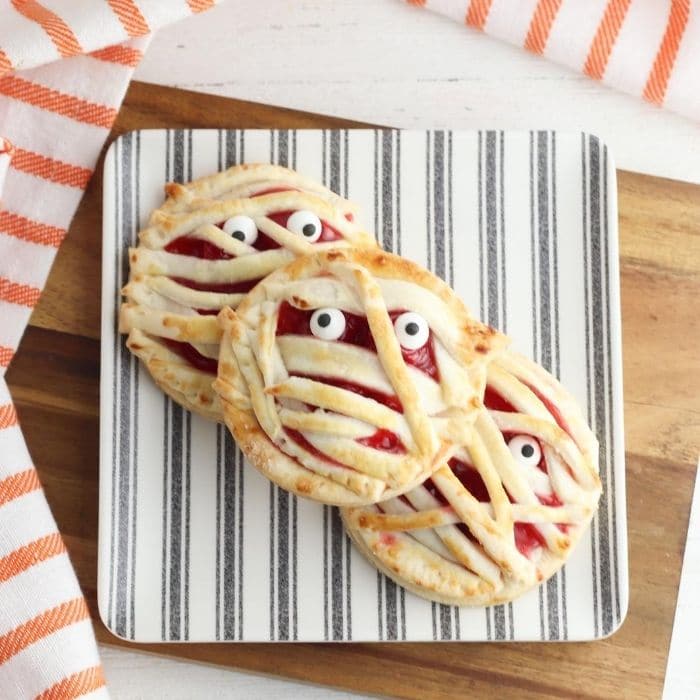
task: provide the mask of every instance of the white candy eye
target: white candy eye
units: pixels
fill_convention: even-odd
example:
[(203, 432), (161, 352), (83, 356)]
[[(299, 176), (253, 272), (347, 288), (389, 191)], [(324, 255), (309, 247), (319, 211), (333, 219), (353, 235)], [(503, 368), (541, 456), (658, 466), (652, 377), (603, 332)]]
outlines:
[(318, 216), (311, 211), (303, 210), (295, 212), (288, 217), (286, 227), (291, 231), (301, 236), (310, 243), (316, 242), (320, 238), (322, 231), (322, 224)]
[(324, 340), (336, 340), (343, 335), (346, 327), (345, 317), (342, 311), (336, 308), (328, 307), (316, 309), (312, 315), (310, 321), (310, 328), (313, 335)]
[(256, 241), (258, 236), (258, 231), (255, 223), (252, 218), (242, 215), (237, 215), (226, 220), (223, 226), (223, 231), (232, 237), (240, 241), (249, 245), (253, 245)]
[(430, 330), (427, 321), (420, 315), (414, 312), (404, 312), (394, 320), (394, 326), (395, 332), (401, 346), (407, 350), (415, 350), (420, 348), (425, 345), (429, 338)]
[(518, 435), (511, 438), (508, 443), (509, 448), (516, 461), (521, 465), (525, 467), (536, 467), (540, 462), (542, 455), (539, 443), (535, 438), (525, 435)]

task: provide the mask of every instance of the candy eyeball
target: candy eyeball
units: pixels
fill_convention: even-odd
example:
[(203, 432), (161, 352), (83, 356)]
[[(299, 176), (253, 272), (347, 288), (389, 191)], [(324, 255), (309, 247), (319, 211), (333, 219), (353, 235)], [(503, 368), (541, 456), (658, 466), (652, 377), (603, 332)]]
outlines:
[(540, 462), (542, 455), (541, 448), (538, 440), (531, 436), (525, 435), (518, 435), (511, 438), (508, 442), (508, 447), (516, 461), (521, 465), (525, 467), (536, 467)]
[(258, 230), (255, 223), (252, 218), (242, 215), (237, 215), (226, 220), (223, 226), (223, 231), (232, 237), (248, 245), (252, 245), (256, 242), (258, 235)]
[(288, 217), (286, 226), (288, 230), (301, 236), (307, 241), (312, 243), (318, 241), (322, 233), (322, 224), (318, 216), (311, 211), (303, 210), (295, 212)]
[(336, 340), (342, 336), (346, 327), (346, 321), (343, 312), (336, 308), (326, 307), (315, 310), (310, 319), (310, 329), (313, 335), (322, 340)]
[(404, 312), (395, 319), (394, 324), (395, 332), (401, 346), (407, 350), (417, 350), (425, 345), (429, 339), (430, 331), (427, 321), (420, 315), (414, 312)]

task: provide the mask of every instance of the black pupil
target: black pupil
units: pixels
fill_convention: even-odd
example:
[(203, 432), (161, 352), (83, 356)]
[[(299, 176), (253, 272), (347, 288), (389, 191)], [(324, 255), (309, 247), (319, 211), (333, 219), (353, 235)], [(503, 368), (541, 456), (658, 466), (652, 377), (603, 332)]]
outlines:
[(245, 241), (245, 234), (242, 230), (238, 230), (233, 232), (232, 237), (240, 241)]
[(315, 235), (316, 231), (316, 227), (314, 223), (308, 223), (303, 226), (302, 231), (304, 236), (309, 237)]
[(330, 325), (331, 321), (330, 314), (324, 313), (319, 315), (317, 322), (320, 327), (325, 328)]
[(522, 456), (526, 458), (529, 458), (533, 456), (535, 452), (535, 450), (533, 446), (529, 444), (526, 444), (522, 446), (521, 451)]
[(405, 332), (409, 335), (413, 336), (419, 333), (419, 327), (417, 323), (413, 322), (409, 322), (405, 327)]

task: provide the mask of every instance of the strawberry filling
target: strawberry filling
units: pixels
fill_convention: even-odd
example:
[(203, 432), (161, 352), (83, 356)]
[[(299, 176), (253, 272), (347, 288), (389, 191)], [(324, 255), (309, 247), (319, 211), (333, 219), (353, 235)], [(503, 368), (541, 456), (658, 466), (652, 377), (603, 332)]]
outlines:
[(295, 376), (306, 378), (326, 384), (351, 391), (365, 397), (370, 398), (400, 413), (403, 413), (403, 408), (397, 396), (384, 393), (343, 379), (323, 377), (315, 375), (296, 374)]
[(282, 187), (269, 187), (271, 188), (264, 189), (255, 193), (250, 196), (253, 198), (269, 194), (284, 192), (289, 191), (299, 191), (294, 188)]
[[(322, 229), (320, 237), (315, 241), (318, 243), (330, 242), (342, 239), (342, 235), (325, 221), (321, 220)], [(288, 219), (295, 212), (291, 211), (282, 211), (284, 212), (279, 212), (267, 214), (267, 217), (284, 228), (286, 228)], [(265, 234), (259, 233), (258, 237), (258, 241), (260, 240), (260, 236)], [(254, 248), (258, 249), (257, 240)]]
[[(193, 235), (182, 235), (168, 243), (164, 248), (166, 252), (207, 260), (229, 260), (237, 257), (212, 243)], [(197, 282), (183, 278), (171, 278), (184, 286), (202, 291), (229, 293), (244, 293), (250, 290), (258, 281), (223, 284), (211, 284)], [(280, 244), (265, 234), (259, 231), (253, 247), (260, 252), (281, 248)], [(328, 224), (322, 221), (322, 231), (318, 242), (328, 242), (342, 239), (342, 235)], [(285, 228), (288, 218), (293, 214), (292, 210), (268, 214), (268, 217), (276, 223)], [(254, 197), (275, 192), (286, 191), (286, 188), (274, 188), (257, 193)], [(220, 222), (218, 227), (223, 227), (224, 222)]]
[[(557, 406), (551, 402), (535, 387), (530, 384), (523, 382), (535, 395), (543, 404), (554, 419), (558, 426), (573, 438), (572, 432), (562, 415)], [(517, 412), (517, 409), (509, 402), (488, 385), (485, 392), (484, 401), (485, 406), (490, 409), (506, 412)]]
[[(244, 294), (250, 291), (260, 280), (259, 278), (235, 283), (209, 283), (196, 281), (178, 277), (172, 277), (171, 279), (181, 285), (194, 290), (226, 294)], [(216, 308), (214, 309), (194, 309), (201, 315), (217, 315), (221, 309)]]
[(285, 428), (285, 431), (288, 437), (310, 454), (315, 457), (335, 466), (343, 467), (344, 465), (325, 454), (319, 450), (308, 441), (301, 432), (289, 428)]
[[(382, 429), (377, 429), (377, 431), (368, 437), (357, 439), (357, 442), (371, 448), (395, 454), (405, 454), (405, 448), (398, 437), (393, 432)], [(308, 441), (301, 432), (288, 428), (284, 428), (287, 436), (311, 455), (334, 466), (345, 467), (345, 465), (324, 453), (319, 450)]]
[[(170, 253), (208, 260), (229, 260), (235, 258), (235, 255), (224, 250), (215, 244), (211, 242), (192, 235), (184, 235), (174, 239), (165, 246), (164, 250)], [(260, 231), (253, 247), (260, 252), (281, 247), (279, 243)], [(221, 222), (218, 226), (222, 227), (225, 222)]]
[(217, 359), (210, 358), (203, 355), (190, 344), (165, 338), (162, 338), (162, 342), (172, 351), (179, 355), (195, 368), (199, 370), (213, 375), (217, 375)]
[[(329, 378), (312, 375), (297, 374), (292, 376), (306, 378), (340, 388), (345, 389), (374, 400), (402, 414), (403, 409), (397, 397), (381, 392), (347, 381), (335, 378)], [(363, 438), (355, 439), (358, 443), (371, 448), (395, 454), (405, 454), (405, 447), (398, 436), (391, 431), (379, 428), (373, 434)], [(287, 434), (294, 441), (317, 458), (322, 459), (332, 464), (344, 466), (335, 460), (321, 452), (307, 441), (302, 434), (294, 430), (286, 429)], [(315, 410), (315, 406), (309, 405), (310, 410)]]
[(562, 430), (568, 434), (573, 440), (573, 436), (571, 430), (557, 407), (546, 398), (542, 393), (538, 391), (536, 387), (526, 383), (526, 385), (540, 400)]
[(405, 454), (406, 450), (399, 437), (394, 433), (385, 429), (378, 429), (375, 433), (370, 436), (363, 438), (358, 438), (356, 442), (371, 448), (395, 454)]
[[(187, 256), (205, 260), (229, 260), (237, 257), (222, 249), (213, 243), (193, 235), (182, 235), (165, 245), (165, 251), (174, 254)], [(228, 283), (214, 283), (200, 282), (181, 277), (171, 277), (172, 280), (185, 287), (199, 291), (228, 294), (247, 293), (261, 280), (257, 279)], [(211, 362), (192, 347), (185, 349), (183, 343), (178, 343), (178, 348), (171, 346), (171, 349), (187, 360), (195, 367), (216, 374), (216, 363), (212, 366)], [(260, 252), (280, 248), (280, 244), (262, 232), (258, 232), (257, 238), (253, 247)], [(341, 234), (325, 222), (322, 222), (322, 231), (319, 241), (324, 242), (337, 240), (342, 238)], [(284, 227), (292, 211), (269, 213), (269, 218)], [(290, 188), (272, 188), (256, 193), (253, 197), (276, 192), (286, 191)], [(216, 315), (219, 309), (195, 309), (201, 315)], [(223, 226), (224, 222), (220, 222), (219, 227)]]
[[(365, 397), (370, 398), (398, 412), (403, 413), (403, 408), (397, 396), (384, 393), (338, 377), (326, 377), (314, 375), (295, 375), (351, 391)], [(313, 311), (299, 309), (284, 301), (279, 310), (276, 335), (312, 335), (310, 321)], [(376, 347), (366, 318), (355, 314), (345, 313), (345, 330), (336, 342), (343, 342), (368, 349), (376, 352)], [(406, 450), (399, 437), (391, 431), (384, 429), (377, 429), (372, 435), (357, 439), (357, 443), (379, 450), (395, 454), (405, 454)], [(438, 375), (431, 338), (425, 346), (417, 351), (403, 351), (407, 363), (415, 366), (434, 378)], [(315, 449), (296, 431), (286, 430), (287, 434), (298, 444), (315, 456), (331, 463), (338, 463)], [(391, 314), (392, 320), (403, 312), (397, 311)]]
[(215, 283), (199, 282), (185, 278), (173, 277), (171, 279), (181, 285), (194, 290), (225, 294), (248, 293), (261, 279), (248, 280), (232, 283)]
[[(454, 458), (448, 462), (453, 472), (468, 491), (480, 502), (485, 503), (491, 500), (486, 487), (478, 471), (473, 467)], [(545, 541), (535, 526), (530, 523), (515, 522), (514, 527), (514, 535), (516, 547), (525, 557), (530, 557), (533, 551), (545, 545)], [(431, 478), (422, 484), (442, 505), (449, 505), (447, 500)], [(472, 541), (477, 541), (464, 522), (456, 525), (462, 533)], [(545, 499), (538, 496), (541, 502), (545, 503)]]
[[(467, 490), (480, 502), (490, 502), (488, 491), (479, 472), (472, 466), (454, 458), (448, 462), (455, 475)], [(514, 536), (516, 547), (525, 556), (530, 557), (533, 551), (540, 547), (545, 546), (545, 541), (541, 534), (534, 524), (517, 522), (514, 525)], [(516, 408), (508, 401), (491, 387), (487, 385), (484, 396), (484, 404), (488, 409), (506, 412), (516, 412)], [(428, 479), (424, 484), (425, 488), (443, 505), (448, 505), (448, 501), (432, 480)], [(554, 507), (563, 505), (553, 491), (552, 494), (536, 494), (539, 501), (544, 505)], [(471, 540), (477, 541), (464, 523), (457, 525), (461, 532)], [(547, 474), (547, 467), (543, 449), (542, 456), (537, 466), (543, 473)], [(504, 433), (503, 436), (506, 443), (515, 435)], [(567, 525), (561, 524), (557, 526), (564, 532), (568, 529)], [(550, 403), (545, 404), (556, 420), (556, 415), (550, 409)], [(513, 502), (512, 497), (508, 494), (509, 501)]]
[[(284, 301), (279, 308), (276, 336), (293, 334), (308, 336), (312, 335), (310, 320), (314, 310), (305, 310), (297, 308)], [(341, 342), (361, 347), (376, 353), (376, 346), (366, 317), (347, 312), (343, 312), (345, 319), (345, 329), (343, 333), (335, 342)], [(431, 333), (428, 342), (420, 348), (413, 350), (408, 350), (402, 347), (401, 351), (405, 362), (423, 372), (436, 381), (440, 379), (435, 357), (433, 339)], [(405, 310), (396, 310), (389, 313), (392, 322)]]
[(488, 385), (487, 385), (485, 390), (484, 399), (484, 404), (488, 409), (506, 412), (517, 412), (517, 409), (509, 402)]
[(195, 236), (187, 235), (183, 235), (169, 242), (165, 247), (165, 251), (173, 254), (182, 255), (208, 260), (226, 260), (231, 259), (236, 256), (225, 251), (214, 244), (208, 241)]

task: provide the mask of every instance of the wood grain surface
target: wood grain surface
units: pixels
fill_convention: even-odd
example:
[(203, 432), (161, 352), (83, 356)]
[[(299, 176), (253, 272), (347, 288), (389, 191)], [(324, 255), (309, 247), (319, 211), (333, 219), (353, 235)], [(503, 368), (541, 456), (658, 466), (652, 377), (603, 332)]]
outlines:
[[(700, 386), (698, 369), (700, 276), (700, 187), (619, 171), (620, 235), (631, 594), (629, 615), (621, 630), (607, 640), (589, 643), (545, 644), (463, 644), (459, 643), (128, 645), (149, 651), (378, 694), (410, 698), (571, 698), (660, 698), (674, 613), (700, 435)], [(98, 618), (96, 600), (96, 565), (99, 379), (101, 188), (100, 163), (58, 256), (45, 291), (7, 376), (29, 447), (93, 613), (98, 638), (106, 643), (127, 644), (111, 636)], [(138, 83), (131, 84), (112, 135), (132, 129), (154, 127), (268, 127), (285, 128), (362, 126), (341, 120)]]

